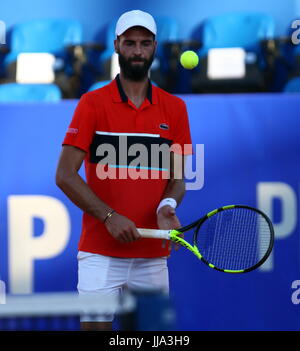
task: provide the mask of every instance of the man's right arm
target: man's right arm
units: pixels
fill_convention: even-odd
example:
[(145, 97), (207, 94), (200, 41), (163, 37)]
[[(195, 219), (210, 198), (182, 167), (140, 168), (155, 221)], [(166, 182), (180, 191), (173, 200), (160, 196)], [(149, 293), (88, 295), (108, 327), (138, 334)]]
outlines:
[(78, 173), (86, 154), (83, 150), (69, 145), (65, 145), (62, 150), (58, 164), (56, 175), (56, 184), (67, 196), (72, 202), (85, 212), (103, 222), (105, 222), (106, 227), (113, 237), (122, 242), (132, 242), (140, 237), (133, 222), (127, 218), (115, 212), (114, 211), (113, 215), (105, 220), (107, 216), (113, 209), (110, 207), (99, 198), (82, 178)]

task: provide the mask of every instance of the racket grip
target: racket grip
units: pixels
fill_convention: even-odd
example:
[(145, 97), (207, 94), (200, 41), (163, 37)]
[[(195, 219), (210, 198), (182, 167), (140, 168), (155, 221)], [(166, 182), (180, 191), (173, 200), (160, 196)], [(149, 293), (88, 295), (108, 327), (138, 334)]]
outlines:
[(137, 228), (138, 231), (142, 237), (146, 238), (150, 238), (163, 239), (170, 240), (170, 234), (171, 230), (161, 230), (151, 229)]

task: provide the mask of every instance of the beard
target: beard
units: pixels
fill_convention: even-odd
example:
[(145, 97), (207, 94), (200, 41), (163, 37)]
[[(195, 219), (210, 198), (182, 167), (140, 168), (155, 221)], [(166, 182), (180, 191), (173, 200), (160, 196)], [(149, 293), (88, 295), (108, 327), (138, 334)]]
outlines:
[[(121, 70), (124, 75), (124, 77), (130, 80), (135, 81), (140, 81), (144, 79), (144, 78), (148, 76), (148, 72), (152, 64), (154, 57), (154, 52), (149, 59), (139, 58), (141, 57), (135, 57), (127, 59), (119, 52), (119, 63)], [(143, 62), (143, 64), (138, 64), (136, 65), (132, 63), (134, 61)]]

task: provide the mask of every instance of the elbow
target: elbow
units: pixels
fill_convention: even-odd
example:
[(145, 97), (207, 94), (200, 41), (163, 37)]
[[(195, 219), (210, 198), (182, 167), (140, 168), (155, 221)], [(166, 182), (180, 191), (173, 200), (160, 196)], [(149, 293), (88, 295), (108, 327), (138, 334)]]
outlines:
[(56, 172), (55, 178), (55, 182), (58, 187), (63, 190), (67, 182), (67, 177), (64, 171), (62, 171), (59, 167)]

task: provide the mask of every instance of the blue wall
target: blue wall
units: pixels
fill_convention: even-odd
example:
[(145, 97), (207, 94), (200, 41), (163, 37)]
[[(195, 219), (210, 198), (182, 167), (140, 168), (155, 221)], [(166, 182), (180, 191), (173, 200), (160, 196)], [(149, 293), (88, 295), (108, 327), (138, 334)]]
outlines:
[(139, 8), (151, 12), (154, 16), (163, 15), (168, 15), (173, 16), (178, 19), (182, 38), (187, 38), (195, 26), (205, 17), (231, 11), (261, 11), (266, 12), (274, 16), (277, 24), (277, 34), (284, 34), (292, 19), (300, 14), (300, 9), (299, 0), (274, 1), (270, 0), (254, 0), (250, 2), (237, 0), (227, 0), (229, 1), (217, 0), (204, 1), (192, 0), (187, 2), (178, 0), (176, 1), (171, 0), (150, 2), (139, 0), (128, 0), (124, 1), (118, 0), (111, 2), (100, 0), (69, 0), (45, 2), (38, 0), (14, 0), (1, 3), (0, 20), (6, 22), (8, 28), (14, 24), (27, 19), (49, 17), (71, 17), (79, 19), (83, 23), (86, 40), (91, 40), (98, 31), (112, 18), (118, 16), (126, 10)]
[[(231, 275), (218, 272), (207, 267), (188, 251), (183, 248), (173, 253), (169, 261), (171, 293), (176, 309), (178, 330), (300, 330), (299, 310), (300, 290), (292, 289), (292, 283), (297, 280), (300, 285), (299, 224), (300, 178), (299, 174), (300, 156), (299, 120), (300, 94), (244, 94), (238, 95), (220, 95), (184, 96), (189, 114), (193, 144), (204, 144), (204, 188), (188, 191), (178, 211), (182, 224), (187, 224), (203, 214), (217, 207), (234, 203), (242, 203), (258, 207), (267, 212), (274, 224), (276, 236), (274, 250), (271, 257), (260, 270), (242, 275)], [(9, 292), (17, 293), (69, 290), (76, 290), (77, 270), (76, 254), (81, 225), (81, 211), (67, 199), (54, 183), (56, 165), (61, 148), (61, 143), (77, 102), (73, 101), (64, 101), (58, 104), (0, 104), (0, 139), (3, 146), (0, 155), (1, 173), (0, 192), (0, 279), (5, 280)]]

